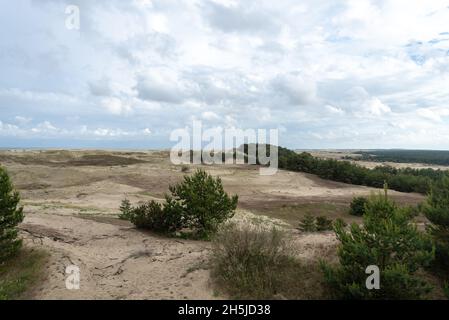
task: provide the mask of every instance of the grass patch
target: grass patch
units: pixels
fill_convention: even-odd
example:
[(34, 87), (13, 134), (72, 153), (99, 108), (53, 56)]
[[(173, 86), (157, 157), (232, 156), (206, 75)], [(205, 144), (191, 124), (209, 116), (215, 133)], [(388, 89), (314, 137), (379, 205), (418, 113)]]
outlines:
[(26, 298), (26, 294), (44, 275), (43, 269), (48, 258), (48, 254), (42, 250), (23, 248), (16, 256), (9, 259), (0, 265), (0, 300), (10, 300)]
[(312, 203), (290, 204), (284, 204), (278, 207), (260, 211), (264, 214), (274, 218), (280, 219), (290, 224), (295, 227), (297, 226), (300, 220), (306, 216), (310, 216), (315, 217), (324, 216), (331, 219), (335, 219), (339, 218), (343, 219), (347, 222), (352, 222), (360, 220), (348, 215), (349, 205), (344, 203), (310, 202)]
[(290, 246), (291, 241), (286, 233), (277, 229), (267, 229), (260, 226), (238, 226), (234, 224), (228, 224), (215, 237), (211, 254), (212, 277), (217, 288), (235, 299), (325, 299), (323, 276), (317, 264), (313, 263), (303, 263), (293, 256), (293, 252)]

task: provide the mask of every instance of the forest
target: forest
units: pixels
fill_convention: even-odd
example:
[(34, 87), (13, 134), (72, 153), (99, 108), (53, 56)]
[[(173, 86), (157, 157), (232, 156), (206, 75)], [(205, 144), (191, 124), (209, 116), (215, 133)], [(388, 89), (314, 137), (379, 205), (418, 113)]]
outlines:
[(362, 156), (360, 157), (347, 157), (345, 159), (384, 162), (411, 163), (420, 163), (440, 165), (449, 165), (449, 151), (435, 150), (406, 150), (393, 149), (389, 150), (381, 150), (359, 151), (353, 152)]
[[(306, 152), (298, 153), (292, 150), (282, 147), (278, 147), (279, 168), (287, 170), (296, 171), (314, 174), (322, 178), (345, 183), (379, 188), (383, 187), (384, 183), (387, 182), (390, 189), (403, 192), (415, 192), (425, 194), (429, 192), (432, 182), (440, 181), (443, 177), (448, 176), (447, 172), (440, 170), (428, 169), (396, 168), (389, 166), (382, 165), (371, 169), (343, 160), (325, 159), (317, 158)], [(249, 147), (245, 144), (244, 148), (245, 154)]]

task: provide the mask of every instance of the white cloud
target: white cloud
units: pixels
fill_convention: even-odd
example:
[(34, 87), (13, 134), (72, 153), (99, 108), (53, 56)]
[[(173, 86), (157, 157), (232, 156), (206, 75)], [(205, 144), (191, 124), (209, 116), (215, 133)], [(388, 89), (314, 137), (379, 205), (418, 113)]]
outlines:
[(115, 97), (109, 97), (108, 98), (104, 98), (101, 102), (103, 107), (107, 110), (112, 114), (117, 115), (121, 115), (127, 113), (131, 111), (131, 107), (120, 99)]
[[(449, 97), (449, 10), (447, 0), (421, 1), (392, 0), (308, 1), (231, 0), (161, 1), (138, 0), (129, 2), (114, 0), (106, 2), (80, 1), (82, 19), (80, 32), (72, 32), (63, 27), (60, 6), (50, 1), (37, 2), (32, 0), (23, 0), (19, 11), (15, 2), (3, 5), (1, 12), (0, 107), (1, 137), (36, 138), (44, 134), (67, 141), (75, 137), (95, 137), (99, 139), (128, 139), (146, 135), (147, 140), (160, 138), (160, 145), (169, 146), (169, 130), (188, 125), (191, 119), (201, 119), (210, 126), (257, 127), (283, 127), (280, 143), (293, 147), (355, 147), (367, 147), (375, 140), (388, 146), (392, 141), (373, 138), (381, 131), (397, 139), (398, 147), (412, 147), (416, 144), (449, 148), (449, 143), (439, 132), (447, 133)], [(419, 128), (414, 134), (416, 139), (405, 139), (413, 128)], [(18, 19), (27, 20), (26, 24), (17, 25)], [(2, 138), (0, 144), (10, 144), (8, 139)]]
[(29, 117), (17, 116), (16, 115), (15, 120), (19, 125), (25, 125), (31, 122), (32, 120), (33, 119)]
[(449, 116), (449, 108), (445, 107), (446, 108), (432, 107), (430, 108), (421, 108), (416, 110), (417, 115), (426, 119), (427, 119), (438, 122), (442, 122), (442, 117)]
[(207, 111), (202, 113), (202, 118), (205, 120), (215, 120), (219, 119), (219, 116), (215, 113), (211, 111)]

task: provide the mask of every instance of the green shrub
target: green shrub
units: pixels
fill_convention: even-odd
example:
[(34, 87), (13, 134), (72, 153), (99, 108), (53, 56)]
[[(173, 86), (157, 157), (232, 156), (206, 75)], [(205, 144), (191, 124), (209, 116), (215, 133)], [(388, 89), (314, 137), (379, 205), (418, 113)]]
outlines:
[(233, 298), (242, 299), (271, 299), (275, 298), (298, 299), (314, 299), (321, 298), (323, 294), (321, 276), (316, 266), (305, 266), (293, 257), (293, 251), (290, 245), (291, 241), (286, 233), (275, 228), (269, 229), (254, 225), (239, 226), (235, 224), (227, 224), (217, 233), (213, 240), (210, 261), (212, 269), (211, 274), (215, 284)]
[(333, 225), (333, 229), (337, 224), (342, 226), (343, 228), (347, 227), (348, 224), (342, 219), (340, 218), (338, 218), (333, 222), (332, 227)]
[(198, 170), (191, 176), (185, 176), (183, 183), (168, 187), (173, 197), (172, 201), (179, 203), (182, 208), (184, 217), (188, 227), (195, 231), (202, 237), (208, 237), (209, 234), (216, 232), (219, 225), (233, 216), (237, 206), (238, 198), (237, 194), (231, 197), (224, 191), (220, 177), (215, 178), (208, 174), (203, 170)]
[(447, 282), (445, 282), (443, 286), (443, 290), (445, 295), (448, 300), (449, 298), (449, 283)]
[[(418, 231), (415, 225), (411, 223), (412, 215), (408, 209), (398, 207), (386, 197), (378, 195), (369, 199), (365, 206), (366, 212), (363, 218), (364, 222), (363, 227), (353, 223), (349, 231), (345, 231), (342, 225), (338, 223), (334, 227), (337, 237), (341, 243), (338, 250), (340, 265), (333, 267), (322, 262), (322, 268), (333, 295), (338, 298), (351, 299), (418, 299), (431, 290), (430, 286), (415, 274), (420, 268), (428, 265), (434, 257), (434, 247), (426, 235)], [(380, 273), (380, 289), (368, 290), (364, 284), (368, 275), (364, 272), (369, 265), (375, 265), (379, 267)]]
[(183, 230), (184, 235), (196, 238), (201, 238), (205, 239), (209, 238), (211, 234), (215, 233), (219, 225), (234, 215), (237, 206), (238, 196), (229, 197), (224, 191), (220, 178), (214, 178), (202, 170), (197, 170), (193, 175), (184, 177), (183, 182), (174, 186), (170, 186), (171, 195), (166, 195), (164, 205), (151, 201), (135, 208), (129, 207), (127, 203), (122, 203), (123, 210), (121, 216), (135, 224), (139, 228), (143, 228), (166, 233), (176, 233)]
[(437, 267), (445, 273), (447, 278), (449, 275), (449, 178), (443, 178), (440, 182), (433, 184), (431, 190), (423, 207), (423, 210), (428, 220), (432, 223), (429, 227), (429, 231), (434, 241), (436, 249), (435, 255), (436, 255), (435, 263)]
[(363, 216), (363, 215), (365, 212), (365, 204), (366, 204), (368, 199), (365, 197), (360, 197), (362, 196), (358, 197), (353, 198), (353, 199), (350, 205), (350, 209), (349, 213), (352, 215), (357, 216)]
[(327, 218), (323, 216), (320, 216), (316, 218), (316, 230), (319, 231), (325, 231), (332, 230), (332, 220)]
[(23, 212), (23, 208), (18, 206), (20, 199), (19, 193), (15, 191), (11, 182), (9, 176), (4, 168), (0, 167), (0, 264), (10, 257), (16, 254), (22, 245), (22, 241), (18, 237), (18, 230), (17, 225), (22, 222), (24, 217)]
[(308, 214), (306, 214), (301, 220), (299, 224), (299, 229), (304, 232), (312, 232), (317, 231), (317, 226), (314, 217)]
[(124, 199), (121, 203), (120, 209), (119, 209), (121, 213), (119, 214), (119, 218), (123, 220), (130, 220), (130, 218), (132, 214), (132, 207), (130, 202), (128, 199)]

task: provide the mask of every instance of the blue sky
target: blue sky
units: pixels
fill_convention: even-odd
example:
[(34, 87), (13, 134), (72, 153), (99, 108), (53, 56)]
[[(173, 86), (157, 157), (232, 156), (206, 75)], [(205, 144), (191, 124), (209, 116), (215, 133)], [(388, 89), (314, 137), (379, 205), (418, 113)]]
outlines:
[[(169, 137), (173, 130), (191, 126), (193, 120), (201, 120), (207, 128), (279, 128), (279, 144), (293, 148), (410, 148), (449, 149), (449, 1), (359, 0), (337, 1), (256, 0), (235, 1), (163, 0), (105, 1), (81, 0), (61, 1), (39, 0), (2, 1), (0, 11), (0, 147), (80, 147), (149, 148), (172, 147)], [(65, 26), (67, 5), (77, 5), (80, 10), (80, 30), (70, 30)]]

